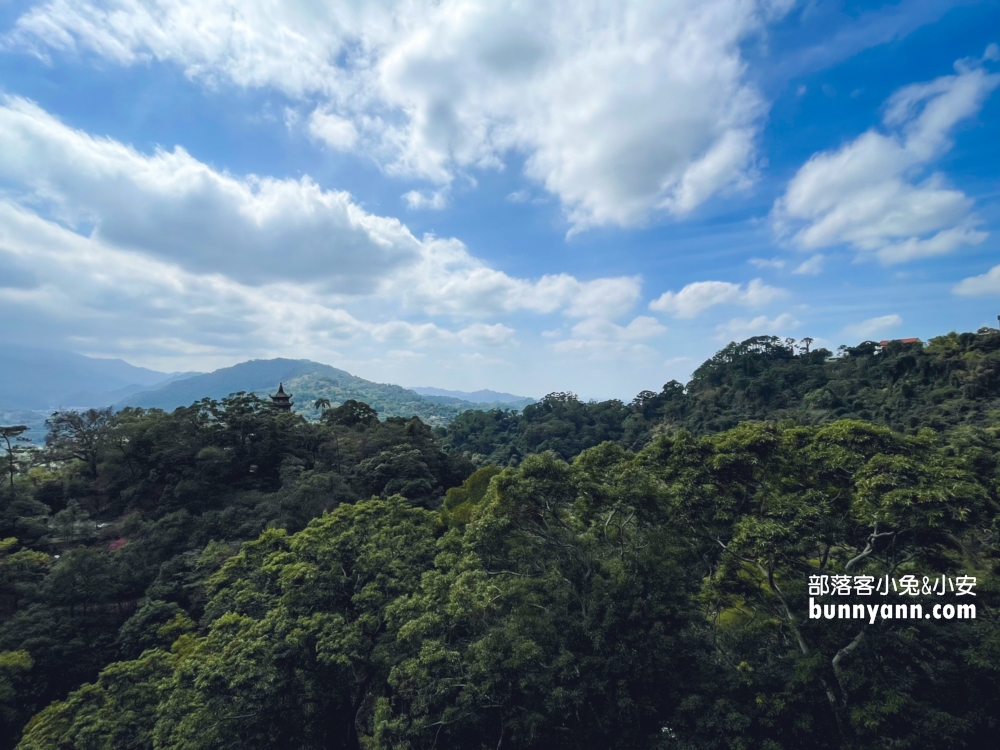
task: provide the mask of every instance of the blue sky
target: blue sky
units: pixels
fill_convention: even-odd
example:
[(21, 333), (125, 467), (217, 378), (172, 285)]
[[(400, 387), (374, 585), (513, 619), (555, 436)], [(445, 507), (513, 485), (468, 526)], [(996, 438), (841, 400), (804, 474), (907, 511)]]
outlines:
[(5, 340), (111, 357), (162, 370), (207, 370), (255, 357), (309, 357), (378, 381), (472, 390), (485, 387), (536, 396), (555, 390), (622, 399), (680, 378), (727, 342), (761, 334), (812, 338), (832, 349), (868, 338), (932, 335), (994, 324), (1000, 311), (1000, 3), (920, 1), (889, 3), (759, 0), (460, 2), (188, 2), (184, 0), (0, 0), (0, 306)]

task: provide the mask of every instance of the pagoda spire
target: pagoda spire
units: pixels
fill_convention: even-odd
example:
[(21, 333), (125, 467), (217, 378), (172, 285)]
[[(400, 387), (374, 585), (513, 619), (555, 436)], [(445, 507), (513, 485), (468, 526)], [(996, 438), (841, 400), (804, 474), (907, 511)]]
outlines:
[(270, 396), (271, 400), (271, 407), (280, 411), (290, 411), (292, 407), (291, 396), (290, 394), (286, 394), (283, 388), (283, 383), (279, 383), (279, 388), (276, 394)]

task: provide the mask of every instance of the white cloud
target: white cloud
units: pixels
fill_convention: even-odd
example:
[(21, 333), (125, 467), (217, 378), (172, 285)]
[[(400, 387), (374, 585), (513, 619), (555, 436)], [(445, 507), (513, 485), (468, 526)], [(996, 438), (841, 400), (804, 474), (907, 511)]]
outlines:
[(546, 314), (561, 311), (572, 317), (600, 316), (606, 318), (617, 318), (633, 308), (641, 294), (641, 279), (637, 277), (600, 278), (590, 281), (581, 281), (567, 274), (547, 275), (535, 281), (515, 278), (487, 266), (469, 254), (464, 245), (456, 240), (425, 238), (419, 262), (405, 274), (396, 275), (386, 281), (381, 293), (400, 302), (405, 306), (438, 315), (483, 316), (522, 311)]
[(530, 192), (524, 189), (522, 189), (510, 193), (506, 196), (506, 200), (512, 203), (519, 204), (527, 202), (530, 198)]
[(639, 340), (656, 337), (666, 332), (668, 329), (660, 324), (656, 319), (648, 316), (639, 316), (635, 318), (617, 334), (620, 339), (625, 340)]
[(457, 337), (464, 343), (477, 346), (499, 346), (508, 345), (514, 342), (515, 329), (503, 324), (496, 324), (490, 325), (481, 323), (477, 323), (458, 331)]
[(70, 128), (25, 99), (8, 97), (0, 101), (0, 179), (15, 188), (19, 203), (75, 230), (89, 232), (101, 247), (138, 252), (194, 274), (215, 274), (252, 287), (280, 281), (346, 299), (375, 294), (424, 313), (482, 317), (524, 310), (539, 313), (563, 312), (575, 318), (596, 314), (611, 318), (627, 313), (639, 298), (641, 282), (637, 276), (580, 281), (564, 273), (533, 280), (515, 278), (491, 268), (471, 255), (458, 239), (417, 238), (397, 219), (373, 215), (360, 208), (346, 192), (325, 190), (308, 178), (285, 180), (252, 176), (240, 178), (213, 170), (179, 148), (146, 155), (113, 140), (97, 138)]
[(417, 371), (432, 379), (445, 363), (480, 363), (484, 369), (507, 361), (496, 357), (465, 358), (476, 352), (511, 351), (520, 355), (505, 377), (526, 387), (531, 377), (557, 378), (550, 366), (561, 364), (570, 375), (588, 379), (570, 359), (557, 358), (532, 336), (520, 343), (539, 315), (559, 315), (563, 320), (545, 322), (545, 328), (562, 325), (568, 337), (573, 323), (595, 317), (603, 319), (604, 338), (575, 339), (582, 355), (628, 364), (624, 376), (639, 380), (637, 364), (655, 361), (644, 342), (660, 329), (652, 318), (625, 318), (640, 299), (642, 280), (637, 276), (580, 280), (565, 273), (522, 279), (489, 267), (456, 238), (416, 237), (400, 221), (366, 212), (346, 193), (328, 190), (310, 181), (235, 175), (215, 170), (178, 148), (148, 153), (68, 127), (29, 102), (7, 97), (0, 106), (0, 296), (0, 313), (8, 340), (33, 341), (44, 331), (46, 345), (117, 358), (160, 369), (212, 369), (250, 358), (288, 356), (327, 361), (373, 379), (409, 380)]
[(448, 206), (448, 192), (446, 188), (441, 190), (431, 191), (421, 191), (413, 190), (409, 191), (402, 196), (411, 210), (442, 210)]
[(575, 338), (592, 340), (615, 341), (637, 341), (655, 337), (666, 332), (667, 328), (663, 326), (654, 318), (647, 316), (637, 316), (626, 326), (620, 326), (601, 318), (589, 318), (579, 322), (572, 328), (571, 335)]
[(460, 359), (464, 367), (470, 366), (512, 366), (513, 362), (500, 358), (487, 357), (479, 352), (475, 352), (470, 354), (462, 354)]
[(319, 102), (321, 114), (310, 117), (309, 132), (336, 148), (362, 148), (393, 174), (420, 176), (446, 185), (466, 169), (499, 167), (513, 150), (526, 156), (526, 173), (560, 198), (575, 230), (602, 224), (634, 225), (660, 210), (682, 215), (719, 192), (745, 187), (754, 177), (755, 141), (768, 106), (746, 75), (740, 45), (786, 12), (793, 3), (762, 0), (632, 0), (611, 4), (597, 0), (551, 0), (518, 4), (465, 0), (421, 0), (362, 4), (246, 1), (236, 6), (220, 0), (51, 0), (24, 13), (4, 41), (7, 48), (31, 50), (41, 55), (91, 53), (124, 66), (155, 60), (177, 64), (191, 78), (212, 86), (271, 87), (299, 100)]
[(883, 118), (884, 133), (873, 129), (836, 150), (816, 153), (790, 181), (786, 194), (775, 203), (772, 215), (777, 231), (802, 250), (813, 250), (843, 244), (851, 245), (863, 255), (874, 255), (885, 265), (953, 252), (961, 246), (979, 244), (988, 235), (975, 228), (978, 219), (972, 214), (973, 201), (960, 191), (947, 186), (941, 174), (925, 175), (929, 165), (952, 147), (951, 133), (958, 123), (975, 115), (994, 88), (1000, 83), (1000, 74), (989, 74), (977, 64), (967, 61), (956, 62), (956, 74), (904, 87), (893, 94), (886, 103)]
[(924, 239), (912, 237), (900, 242), (887, 244), (879, 249), (877, 255), (882, 262), (887, 265), (899, 263), (920, 258), (947, 254), (964, 245), (977, 245), (983, 242), (989, 235), (985, 232), (973, 229), (966, 225), (942, 230)]
[(871, 318), (856, 324), (845, 327), (843, 331), (843, 335), (865, 340), (870, 339), (882, 335), (889, 330), (899, 326), (902, 322), (902, 318), (897, 313), (888, 315)]
[(783, 313), (772, 319), (762, 315), (752, 319), (736, 318), (715, 327), (718, 333), (717, 338), (722, 341), (731, 340), (744, 340), (753, 336), (762, 335), (775, 335), (784, 333), (799, 326), (800, 322), (789, 313)]
[(370, 334), (375, 341), (420, 346), (440, 342), (453, 336), (451, 332), (444, 330), (432, 323), (414, 323), (403, 320), (394, 320), (389, 322), (372, 325), (370, 329)]
[(454, 332), (432, 323), (414, 323), (403, 320), (394, 320), (384, 323), (369, 325), (359, 322), (359, 327), (378, 342), (403, 342), (411, 346), (423, 346), (457, 341), (467, 345), (479, 347), (484, 346), (492, 347), (508, 345), (514, 342), (515, 329), (499, 323), (493, 325), (477, 323)]
[(797, 275), (819, 275), (822, 271), (825, 258), (822, 254), (817, 254), (804, 261), (791, 272)]
[(322, 297), (294, 285), (280, 283), (259, 287), (245, 285), (219, 274), (195, 274), (162, 260), (106, 246), (98, 238), (81, 236), (5, 200), (0, 200), (0, 268), (22, 268), (45, 280), (21, 295), (3, 294), (2, 306), (12, 334), (22, 333), (20, 329), (43, 324), (49, 328), (51, 340), (59, 336), (88, 340), (118, 354), (134, 351), (143, 359), (181, 355), (194, 361), (231, 352), (251, 356), (277, 351), (321, 352), (370, 333), (372, 327), (342, 309), (329, 306)]
[(297, 180), (250, 176), (241, 179), (217, 171), (193, 158), (182, 148), (145, 155), (126, 145), (69, 128), (33, 103), (17, 97), (0, 98), (0, 180), (17, 186), (24, 202), (72, 227), (94, 226), (93, 236), (109, 246), (137, 250), (202, 273), (223, 273), (246, 284), (280, 280), (319, 284), (332, 291), (370, 292), (380, 277), (418, 260), (422, 245), (398, 220), (371, 215), (356, 205), (347, 192), (324, 190), (307, 177)]
[(564, 287), (571, 296), (571, 301), (565, 310), (568, 315), (575, 317), (598, 316), (612, 319), (631, 310), (639, 298), (642, 280), (638, 277), (603, 278), (588, 282), (569, 282), (567, 277), (561, 275), (557, 277), (545, 277), (560, 280), (552, 284), (553, 288)]
[(386, 357), (403, 362), (414, 362), (422, 360), (427, 356), (424, 353), (411, 351), (412, 350), (391, 350), (386, 353)]
[(967, 296), (1000, 295), (1000, 265), (992, 267), (987, 273), (978, 276), (968, 277), (955, 286), (953, 290), (956, 294)]
[(651, 362), (657, 355), (654, 349), (640, 342), (662, 335), (668, 330), (654, 318), (647, 316), (637, 316), (626, 326), (621, 326), (599, 317), (591, 317), (583, 320), (573, 326), (569, 338), (554, 343), (551, 347), (554, 352), (562, 354), (572, 353), (585, 354), (590, 358), (606, 360), (618, 357), (631, 361)]
[(649, 363), (655, 361), (659, 356), (656, 350), (644, 344), (619, 341), (609, 341), (601, 339), (577, 339), (573, 338), (560, 341), (552, 345), (552, 350), (558, 354), (566, 354), (585, 355), (588, 359), (606, 361), (625, 361), (639, 363)]
[(219, 274), (196, 274), (158, 259), (110, 247), (93, 237), (83, 237), (4, 200), (0, 200), (0, 278), (6, 278), (10, 269), (34, 272), (46, 281), (24, 288), (11, 288), (0, 282), (0, 315), (28, 326), (42, 321), (72, 340), (88, 341), (118, 355), (132, 350), (143, 360), (180, 356), (190, 363), (207, 360), (216, 365), (226, 352), (243, 357), (285, 355), (326, 357), (337, 346), (375, 342), (414, 347), (461, 345), (476, 347), (496, 347), (514, 343), (515, 330), (503, 324), (476, 323), (455, 331), (428, 322), (418, 323), (398, 319), (380, 323), (367, 322), (301, 286), (284, 283), (255, 286), (243, 284)]
[(766, 259), (758, 258), (750, 258), (748, 263), (760, 269), (772, 269), (779, 270), (785, 267), (785, 261), (779, 258)]
[(311, 135), (334, 149), (346, 151), (351, 150), (358, 141), (358, 133), (352, 122), (333, 113), (323, 112), (317, 108), (311, 114), (308, 121), (308, 130)]
[(680, 318), (693, 318), (709, 307), (722, 304), (736, 304), (751, 307), (761, 306), (786, 294), (784, 290), (764, 284), (761, 279), (754, 279), (745, 286), (729, 282), (715, 281), (705, 281), (688, 284), (678, 292), (667, 291), (648, 305), (651, 310), (671, 313)]

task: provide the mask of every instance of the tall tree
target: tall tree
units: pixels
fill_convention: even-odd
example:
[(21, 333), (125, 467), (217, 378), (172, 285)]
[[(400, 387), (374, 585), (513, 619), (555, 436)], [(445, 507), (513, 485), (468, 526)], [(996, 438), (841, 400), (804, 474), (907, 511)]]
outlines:
[(15, 455), (16, 449), (11, 440), (16, 441), (28, 428), (24, 425), (13, 425), (11, 426), (0, 426), (0, 436), (5, 442), (7, 454), (10, 490), (13, 494), (16, 466)]
[(102, 409), (91, 409), (84, 411), (70, 411), (56, 412), (45, 422), (50, 431), (46, 437), (46, 445), (58, 460), (77, 459), (83, 463), (91, 477), (96, 478), (98, 471), (98, 464), (100, 444), (112, 415), (111, 407)]

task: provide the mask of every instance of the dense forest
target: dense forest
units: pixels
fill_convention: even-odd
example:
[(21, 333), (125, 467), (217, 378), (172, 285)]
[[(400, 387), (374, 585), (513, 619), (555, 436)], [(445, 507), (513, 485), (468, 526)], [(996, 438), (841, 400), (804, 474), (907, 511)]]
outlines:
[[(765, 336), (729, 345), (697, 369), (688, 385), (672, 382), (631, 401), (583, 402), (570, 393), (555, 393), (521, 410), (465, 411), (446, 427), (380, 414), (361, 401), (314, 404), (318, 419), (277, 411), (251, 393), (201, 401), (169, 412), (133, 408), (52, 414), (44, 447), (18, 442), (18, 426), (3, 426), (4, 467), (0, 511), (0, 749), (259, 748), (650, 748), (980, 748), (1000, 729), (1000, 634), (997, 568), (1000, 557), (1000, 331), (937, 337), (925, 345), (869, 342), (833, 353)], [(928, 580), (975, 576), (975, 619), (815, 619), (810, 604), (858, 600), (810, 594), (810, 579), (819, 575)], [(907, 604), (959, 603), (923, 587)], [(898, 603), (896, 592), (864, 600)]]
[(684, 429), (698, 436), (728, 430), (745, 421), (790, 419), (801, 425), (820, 425), (839, 419), (858, 419), (888, 426), (906, 434), (926, 427), (941, 432), (959, 425), (1000, 426), (1000, 331), (985, 328), (981, 333), (950, 334), (932, 339), (927, 345), (890, 342), (883, 348), (870, 341), (855, 347), (842, 347), (838, 355), (773, 337), (757, 337), (727, 346), (697, 369), (686, 386), (672, 380), (658, 393), (644, 390), (628, 405), (615, 401), (584, 404), (572, 394), (553, 394), (518, 413), (502, 410), (465, 412), (449, 425), (446, 444), (482, 463), (514, 466), (524, 455), (551, 450), (567, 461), (586, 448), (610, 439), (630, 450), (640, 450), (654, 435)]

